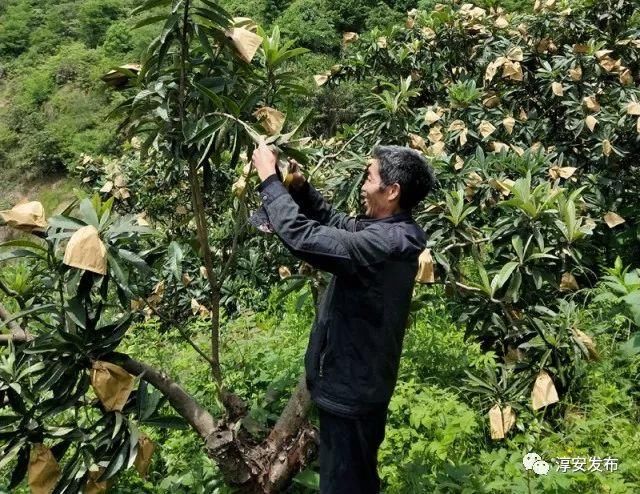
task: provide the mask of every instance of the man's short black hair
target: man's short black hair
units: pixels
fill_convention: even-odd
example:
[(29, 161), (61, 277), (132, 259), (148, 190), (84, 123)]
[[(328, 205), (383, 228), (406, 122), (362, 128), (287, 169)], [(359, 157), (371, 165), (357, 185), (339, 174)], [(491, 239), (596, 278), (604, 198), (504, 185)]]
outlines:
[(379, 166), (379, 171), (382, 183), (386, 186), (396, 183), (400, 184), (400, 191), (399, 206), (404, 210), (412, 210), (434, 188), (436, 180), (433, 170), (427, 160), (418, 152), (407, 147), (390, 145), (388, 146), (377, 146), (373, 149), (372, 157), (378, 160)]

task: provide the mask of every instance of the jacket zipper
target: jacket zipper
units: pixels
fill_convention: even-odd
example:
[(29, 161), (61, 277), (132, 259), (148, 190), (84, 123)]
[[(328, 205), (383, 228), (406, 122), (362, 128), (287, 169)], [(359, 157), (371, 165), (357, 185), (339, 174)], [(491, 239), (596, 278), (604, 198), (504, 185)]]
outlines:
[(324, 359), (326, 355), (326, 352), (323, 352), (320, 357), (319, 370), (319, 377), (323, 377), (323, 371)]

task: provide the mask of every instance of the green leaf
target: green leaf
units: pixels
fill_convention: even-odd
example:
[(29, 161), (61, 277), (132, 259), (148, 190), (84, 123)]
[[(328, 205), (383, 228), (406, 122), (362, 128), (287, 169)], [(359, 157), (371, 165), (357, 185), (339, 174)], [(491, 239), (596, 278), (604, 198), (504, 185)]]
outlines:
[(320, 481), (319, 474), (312, 469), (308, 468), (297, 474), (294, 478), (293, 481), (309, 489), (316, 491), (320, 491)]
[(36, 253), (30, 250), (24, 249), (17, 249), (12, 251), (0, 253), (0, 261), (5, 261), (18, 258), (35, 258), (43, 260), (46, 259), (41, 255)]
[(81, 328), (86, 329), (86, 313), (84, 305), (79, 297), (74, 297), (69, 299), (65, 307), (65, 312), (72, 321)]
[(148, 407), (147, 405), (148, 401), (148, 393), (147, 391), (148, 387), (148, 383), (141, 378), (137, 391), (136, 396), (136, 402), (137, 412), (138, 418), (143, 418), (144, 414)]
[(110, 462), (105, 470), (98, 480), (99, 483), (112, 477), (120, 471), (124, 465), (128, 457), (129, 451), (129, 441), (122, 441), (122, 442), (116, 453), (112, 458)]
[(160, 39), (160, 44), (165, 45), (173, 39), (168, 35), (173, 34), (172, 32), (178, 23), (180, 19), (180, 14), (173, 14), (168, 17), (164, 25)]
[(159, 7), (169, 5), (172, 3), (172, 0), (148, 0), (148, 1), (139, 6), (132, 10), (131, 15), (134, 15), (146, 11), (150, 10), (156, 7)]
[(221, 27), (226, 27), (229, 23), (229, 19), (219, 14), (212, 10), (204, 8), (195, 8), (193, 11), (194, 15), (196, 15), (202, 18), (204, 23), (209, 25), (208, 27), (212, 28)]
[(76, 230), (88, 224), (78, 219), (63, 215), (58, 215), (48, 218), (48, 223), (51, 227), (66, 230)]
[(94, 209), (91, 199), (85, 198), (80, 202), (79, 210), (86, 223), (93, 226), (97, 229), (99, 228), (99, 220), (95, 209)]
[[(70, 348), (69, 345), (66, 345), (62, 342), (57, 341), (53, 341), (49, 339), (43, 338), (37, 338), (33, 344), (29, 347), (24, 349), (23, 352), (26, 354), (33, 354), (54, 352), (59, 353)], [(50, 372), (45, 375), (50, 377), (51, 373)], [(43, 340), (42, 342), (39, 340)]]
[(141, 257), (134, 253), (130, 251), (123, 249), (118, 249), (118, 253), (119, 257), (133, 265), (138, 269), (144, 274), (152, 273), (152, 270), (148, 264)]
[(520, 271), (515, 271), (512, 276), (506, 294), (514, 303), (518, 301), (520, 297), (519, 291), (521, 286), (522, 280), (522, 276)]
[(110, 270), (119, 286), (129, 292), (128, 279), (128, 272), (123, 269), (119, 262), (117, 256), (108, 251), (107, 254), (109, 270)]
[(492, 294), (491, 285), (486, 270), (482, 264), (478, 263), (477, 265), (478, 269), (482, 282), (482, 286), (485, 292), (486, 293), (490, 295)]
[(21, 421), (22, 417), (17, 415), (0, 415), (0, 429), (16, 423)]
[(276, 56), (270, 65), (274, 68), (278, 66), (287, 60), (309, 52), (310, 50), (303, 48), (297, 48), (289, 50), (285, 52)]
[(619, 349), (625, 357), (632, 357), (640, 353), (640, 333), (635, 333), (630, 339), (625, 342), (620, 344)]
[(137, 29), (141, 27), (157, 23), (165, 19), (166, 19), (166, 15), (158, 15), (154, 16), (148, 17), (136, 23), (132, 28), (133, 29)]
[(152, 386), (148, 386), (145, 381), (141, 381), (140, 384), (137, 395), (138, 405), (138, 416), (140, 420), (146, 420), (154, 414), (162, 398), (162, 394)]
[(23, 247), (42, 251), (46, 253), (47, 251), (46, 247), (40, 244), (31, 241), (25, 240), (10, 240), (0, 244), (0, 248), (5, 247)]
[(158, 94), (157, 93), (157, 92), (152, 90), (146, 89), (143, 90), (138, 92), (133, 99), (133, 103), (134, 105), (140, 101), (150, 96)]
[(231, 14), (220, 5), (212, 1), (208, 0), (202, 0), (202, 2), (219, 15), (226, 18), (229, 21), (231, 21)]
[(111, 433), (111, 437), (112, 441), (116, 437), (122, 426), (124, 417), (123, 417), (122, 413), (115, 411), (114, 410), (115, 422), (113, 429)]
[(182, 417), (178, 416), (155, 416), (140, 422), (143, 424), (163, 428), (183, 429), (187, 429), (188, 425)]
[(640, 290), (631, 293), (621, 298), (621, 300), (625, 302), (631, 313), (635, 324), (640, 327)]
[[(50, 366), (47, 373), (42, 376), (36, 383), (36, 389), (48, 390), (62, 378), (67, 368), (62, 364), (58, 363)], [(34, 353), (33, 351), (28, 353)]]
[(0, 471), (19, 453), (21, 448), (25, 441), (25, 439), (21, 438), (14, 441), (15, 442), (8, 447), (3, 449), (4, 456), (0, 460)]
[(524, 259), (524, 248), (523, 244), (522, 239), (519, 235), (514, 235), (511, 240), (512, 244), (512, 245), (518, 256), (523, 262)]
[(12, 314), (12, 316), (7, 319), (0, 322), (0, 327), (7, 325), (11, 322), (26, 316), (36, 314), (44, 313), (48, 313), (52, 312), (52, 310), (57, 308), (57, 304), (45, 304), (43, 305), (38, 305), (29, 309), (16, 313)]
[(71, 445), (71, 441), (67, 440), (64, 440), (51, 447), (51, 451), (54, 456), (59, 463), (68, 449)]
[(496, 293), (506, 282), (509, 278), (511, 274), (519, 265), (519, 262), (511, 261), (504, 265), (498, 274), (492, 279), (491, 284), (491, 289), (492, 295)]
[(203, 129), (199, 131), (188, 140), (187, 143), (196, 143), (204, 140), (210, 137), (221, 128), (226, 121), (222, 120), (208, 125), (203, 128)]
[(215, 93), (210, 89), (196, 81), (193, 82), (194, 86), (204, 95), (212, 101), (217, 109), (225, 111), (225, 107), (222, 100), (219, 95)]
[(205, 32), (196, 24), (196, 27), (195, 27), (200, 44), (204, 51), (208, 56), (210, 60), (213, 60), (215, 57), (213, 50)]
[(169, 122), (169, 117), (167, 108), (163, 107), (164, 106), (158, 106), (154, 111), (155, 114), (160, 117), (163, 121), (168, 122)]
[(45, 368), (45, 363), (43, 362), (38, 362), (34, 364), (22, 370), (21, 370), (16, 379), (16, 380), (20, 381), (21, 380), (25, 377), (31, 374), (37, 373)]
[(125, 469), (130, 468), (134, 463), (137, 456), (138, 450), (138, 442), (140, 437), (140, 433), (138, 429), (135, 424), (129, 421), (128, 423), (129, 433), (129, 451), (128, 460)]

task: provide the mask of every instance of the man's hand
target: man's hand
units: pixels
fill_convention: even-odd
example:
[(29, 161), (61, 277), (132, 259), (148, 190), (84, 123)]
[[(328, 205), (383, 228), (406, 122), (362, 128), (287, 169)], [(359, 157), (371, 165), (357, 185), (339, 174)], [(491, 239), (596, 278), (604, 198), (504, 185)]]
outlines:
[(263, 181), (270, 176), (276, 173), (277, 153), (268, 148), (264, 141), (261, 141), (258, 146), (253, 152), (252, 159), (253, 164), (256, 169), (261, 181)]
[(299, 189), (306, 181), (306, 179), (302, 172), (302, 167), (297, 161), (293, 159), (289, 159), (289, 172), (292, 176), (290, 183), (290, 187), (293, 189)]

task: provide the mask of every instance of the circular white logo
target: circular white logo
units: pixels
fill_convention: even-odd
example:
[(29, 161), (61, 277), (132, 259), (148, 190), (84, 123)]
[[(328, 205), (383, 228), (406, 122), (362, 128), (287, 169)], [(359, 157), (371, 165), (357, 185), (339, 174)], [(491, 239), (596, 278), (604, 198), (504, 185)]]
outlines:
[(527, 454), (523, 458), (522, 462), (525, 468), (525, 469), (530, 470), (533, 468), (534, 463), (541, 460), (541, 457), (536, 453), (531, 452)]
[(543, 460), (539, 460), (534, 463), (532, 468), (535, 473), (539, 475), (547, 475), (549, 471), (550, 467), (549, 463)]

